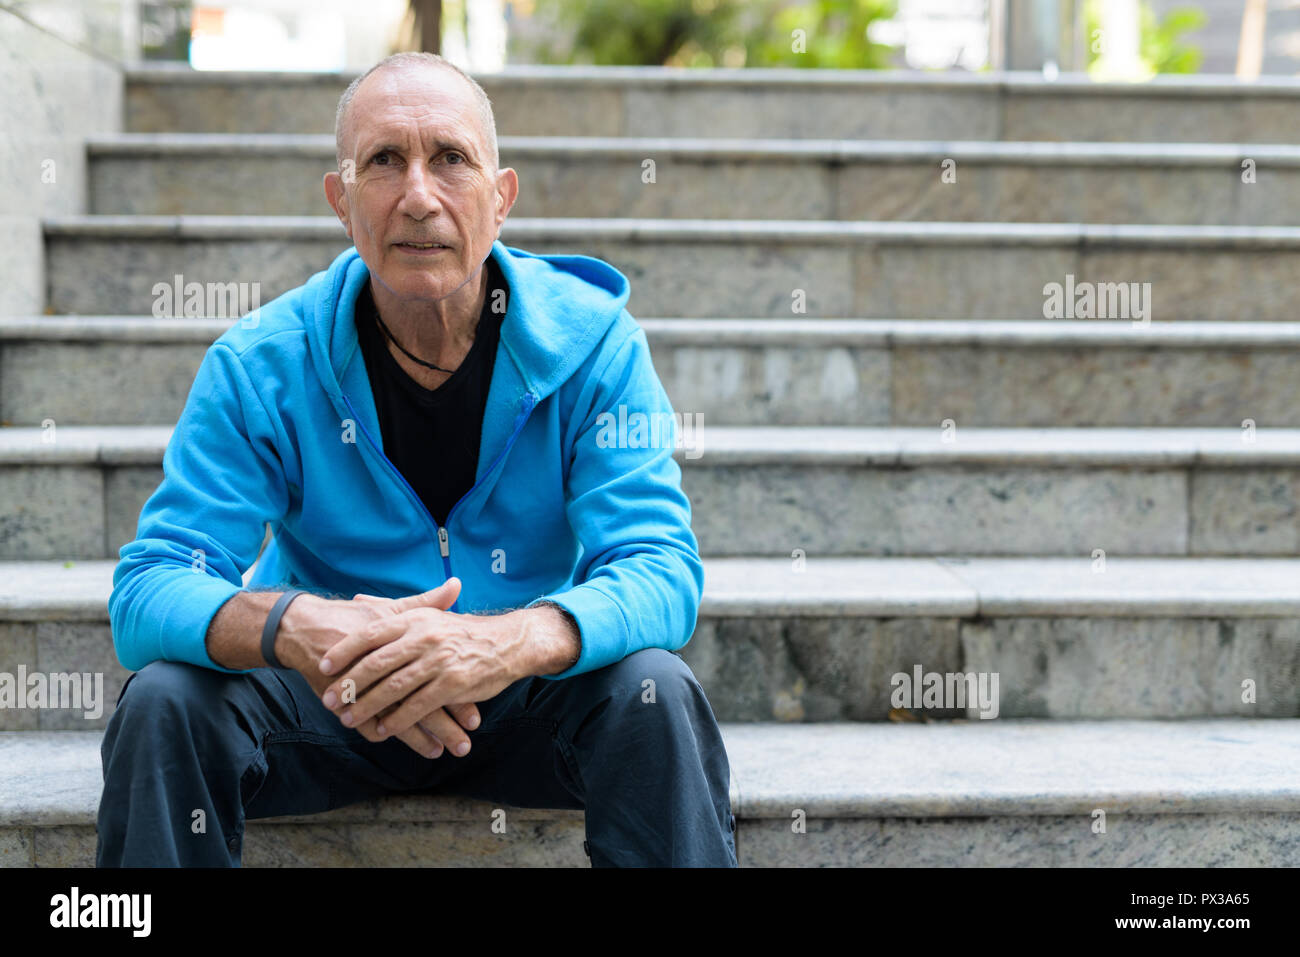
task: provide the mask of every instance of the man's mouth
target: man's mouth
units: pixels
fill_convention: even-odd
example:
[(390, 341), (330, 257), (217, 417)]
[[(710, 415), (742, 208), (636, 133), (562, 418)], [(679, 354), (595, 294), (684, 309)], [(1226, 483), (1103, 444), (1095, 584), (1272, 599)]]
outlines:
[(427, 250), (428, 249), (443, 249), (450, 248), (445, 245), (431, 242), (425, 243), (409, 242), (398, 242), (396, 245), (403, 248)]

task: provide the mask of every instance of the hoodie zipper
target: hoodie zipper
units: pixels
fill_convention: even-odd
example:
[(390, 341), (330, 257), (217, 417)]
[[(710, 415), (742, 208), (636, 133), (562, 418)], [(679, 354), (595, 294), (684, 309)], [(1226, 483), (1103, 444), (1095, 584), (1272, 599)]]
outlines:
[[(386, 455), (362, 423), (348, 396), (342, 396), (356, 422), (376, 453), (387, 465), (408, 493), (435, 532), (446, 578), (451, 577), (449, 532), (447, 526), (438, 524), (422, 500), (402, 474)], [(505, 446), (483, 474), (483, 478), (478, 481), (452, 506), (447, 518), (448, 526), (456, 510), (464, 500), (470, 496), (495, 469), (504, 458), (516, 440), (536, 402), (535, 394), (527, 392), (520, 411), (517, 415), (513, 430)]]

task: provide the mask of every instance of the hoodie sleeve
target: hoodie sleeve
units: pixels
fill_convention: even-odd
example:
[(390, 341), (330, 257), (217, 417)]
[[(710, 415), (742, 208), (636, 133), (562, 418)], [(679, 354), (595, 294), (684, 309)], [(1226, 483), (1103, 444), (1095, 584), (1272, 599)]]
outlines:
[(287, 512), (288, 488), (269, 417), (239, 358), (225, 343), (217, 342), (206, 353), (163, 458), (164, 480), (142, 508), (135, 540), (121, 548), (109, 608), (115, 648), (122, 666), (134, 671), (157, 659), (186, 662), (218, 671), (233, 672), (213, 662), (205, 646), (208, 624), (221, 606), (242, 588), (242, 575), (255, 561), (265, 533), (264, 523), (278, 521)]
[(586, 414), (574, 434), (566, 492), (567, 518), (584, 549), (570, 589), (530, 601), (527, 608), (551, 601), (572, 614), (581, 632), (581, 655), (570, 669), (547, 678), (560, 679), (605, 667), (640, 649), (656, 647), (674, 651), (687, 643), (694, 631), (705, 577), (692, 527), (690, 502), (681, 488), (681, 468), (672, 456), (679, 435), (671, 404), (654, 369), (645, 333), (639, 326), (621, 344), (596, 381), (591, 401), (578, 404)]

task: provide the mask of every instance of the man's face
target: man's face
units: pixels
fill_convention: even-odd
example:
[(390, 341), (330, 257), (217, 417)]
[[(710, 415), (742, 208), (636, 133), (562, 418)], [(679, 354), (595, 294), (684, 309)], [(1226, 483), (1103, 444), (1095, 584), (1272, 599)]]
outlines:
[(344, 175), (332, 172), (325, 177), (326, 195), (375, 281), (398, 300), (439, 301), (461, 289), (483, 264), (517, 195), (518, 183), (513, 169), (494, 172), (485, 134), (478, 120), (472, 91), (460, 76), (447, 69), (392, 68), (371, 74), (356, 91), (343, 133)]

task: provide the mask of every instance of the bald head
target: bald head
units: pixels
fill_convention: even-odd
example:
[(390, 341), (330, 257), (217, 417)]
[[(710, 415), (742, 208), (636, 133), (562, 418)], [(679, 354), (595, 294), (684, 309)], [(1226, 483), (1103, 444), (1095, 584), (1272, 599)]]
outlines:
[(484, 160), (494, 174), (499, 167), (499, 157), (495, 121), (490, 101), (486, 93), (474, 79), (450, 61), (436, 54), (421, 52), (392, 54), (350, 83), (340, 99), (336, 113), (335, 133), (336, 139), (336, 158), (341, 171), (346, 159), (355, 157), (354, 133), (355, 125), (352, 113), (353, 102), (362, 86), (377, 73), (437, 71), (458, 79), (460, 83), (447, 85), (461, 88), (458, 94), (448, 90), (449, 94), (461, 96), (474, 115), (484, 152)]

